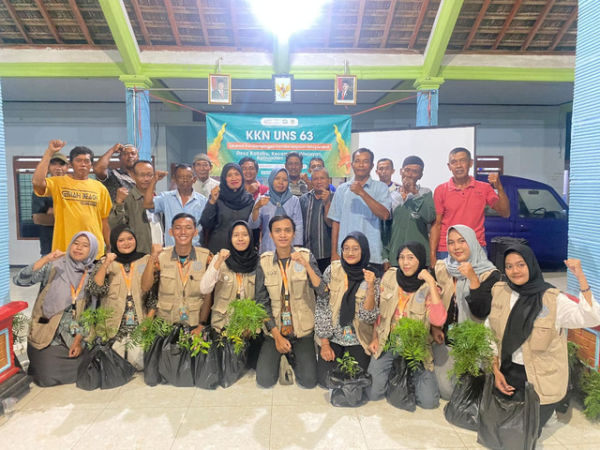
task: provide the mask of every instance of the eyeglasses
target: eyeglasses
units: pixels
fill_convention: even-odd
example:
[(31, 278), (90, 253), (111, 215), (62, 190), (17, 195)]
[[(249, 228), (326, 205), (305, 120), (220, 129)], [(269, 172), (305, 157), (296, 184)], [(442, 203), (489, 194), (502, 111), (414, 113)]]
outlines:
[(342, 252), (345, 254), (355, 254), (360, 252), (361, 248), (358, 246), (352, 247), (348, 247), (344, 246), (343, 248), (342, 246)]

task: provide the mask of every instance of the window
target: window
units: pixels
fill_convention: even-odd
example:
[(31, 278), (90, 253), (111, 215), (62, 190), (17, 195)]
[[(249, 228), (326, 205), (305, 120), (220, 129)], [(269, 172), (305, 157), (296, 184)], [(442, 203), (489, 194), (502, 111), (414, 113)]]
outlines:
[(546, 189), (518, 189), (519, 217), (538, 218), (566, 218), (567, 214), (560, 203), (557, 201), (552, 192)]
[(38, 239), (39, 234), (38, 230), (38, 226), (33, 223), (31, 208), (33, 191), (32, 181), (33, 173), (37, 164), (42, 159), (39, 157), (13, 157), (13, 165), (14, 177), (17, 229), (17, 239), (23, 240), (30, 239)]

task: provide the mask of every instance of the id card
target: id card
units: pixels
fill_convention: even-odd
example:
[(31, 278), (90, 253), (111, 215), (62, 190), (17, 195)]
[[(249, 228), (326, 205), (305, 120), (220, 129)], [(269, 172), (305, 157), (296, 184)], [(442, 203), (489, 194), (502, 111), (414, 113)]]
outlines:
[(188, 321), (189, 316), (188, 311), (188, 309), (185, 305), (184, 307), (180, 307), (179, 310), (180, 319), (183, 323), (183, 321)]
[(344, 326), (342, 330), (342, 335), (343, 340), (348, 342), (353, 340), (354, 333), (351, 326)]
[(133, 302), (132, 300), (128, 300), (127, 302), (127, 306), (125, 314), (125, 324), (129, 326), (131, 326), (136, 325), (135, 314), (133, 306)]
[(292, 326), (292, 319), (291, 312), (287, 311), (281, 313), (281, 318), (282, 326)]
[(71, 336), (74, 336), (78, 334), (79, 332), (79, 325), (77, 321), (73, 319), (72, 319), (69, 324), (69, 332)]

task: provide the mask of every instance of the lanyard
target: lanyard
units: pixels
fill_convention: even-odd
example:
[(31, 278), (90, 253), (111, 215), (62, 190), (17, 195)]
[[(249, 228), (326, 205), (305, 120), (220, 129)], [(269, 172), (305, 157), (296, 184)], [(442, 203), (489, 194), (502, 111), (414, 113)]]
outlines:
[(291, 257), (286, 263), (285, 269), (282, 264), (278, 259), (278, 264), (280, 268), (281, 274), (282, 279), (284, 287), (284, 292), (286, 297), (289, 298), (289, 284), (287, 276), (287, 271), (289, 267)]
[[(177, 262), (178, 266), (178, 270), (181, 282), (182, 282), (183, 287), (185, 287), (188, 279), (189, 277), (189, 273), (191, 269), (191, 265), (190, 261), (187, 261), (183, 266), (180, 261)], [(185, 274), (183, 271), (183, 267), (187, 268), (186, 269)]]
[(236, 273), (236, 277), (238, 286), (237, 293), (237, 298), (240, 299), (241, 299), (242, 292), (243, 286), (243, 275), (239, 273)]
[(130, 296), (132, 295), (131, 287), (134, 270), (134, 264), (133, 261), (130, 265), (130, 269), (128, 274), (124, 269), (124, 265), (120, 265), (123, 277), (125, 281), (127, 289), (127, 295)]
[(72, 301), (72, 305), (75, 305), (77, 299), (82, 288), (87, 274), (85, 273), (84, 273), (81, 278), (78, 286), (76, 290), (72, 284), (71, 284), (70, 288)]

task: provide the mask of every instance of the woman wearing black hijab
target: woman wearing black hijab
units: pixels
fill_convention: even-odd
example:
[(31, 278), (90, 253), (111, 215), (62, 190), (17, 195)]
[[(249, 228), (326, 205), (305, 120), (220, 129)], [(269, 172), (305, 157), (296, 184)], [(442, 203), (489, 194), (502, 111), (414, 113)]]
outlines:
[(493, 367), (496, 389), (507, 397), (523, 401), (526, 381), (532, 384), (540, 399), (540, 423), (539, 432), (554, 412), (556, 405), (566, 395), (569, 375), (566, 333), (562, 332), (562, 328), (577, 328), (597, 326), (600, 322), (600, 307), (593, 296), (578, 259), (567, 259), (565, 264), (578, 281), (580, 288), (579, 303), (574, 302), (551, 285), (544, 281), (540, 267), (530, 247), (522, 245), (512, 245), (505, 251), (504, 272), (508, 281), (496, 283), (492, 289), (492, 301), (491, 312), (486, 323), (493, 331), (499, 344), (498, 355), (495, 359)]
[(111, 252), (97, 263), (93, 276), (89, 278), (88, 289), (91, 295), (97, 296), (100, 301), (100, 306), (112, 310), (112, 314), (107, 323), (110, 338), (115, 338), (112, 349), (126, 359), (138, 370), (143, 370), (143, 350), (139, 347), (130, 345), (130, 334), (148, 314), (153, 315), (156, 304), (154, 290), (150, 290), (147, 294), (143, 294), (141, 288), (141, 279), (150, 256), (137, 251), (137, 241), (134, 233), (127, 225), (121, 224), (112, 229), (110, 234)]
[[(439, 289), (433, 277), (426, 267), (426, 250), (422, 243), (411, 241), (400, 246), (398, 253), (398, 268), (390, 268), (384, 275), (381, 281), (381, 290), (379, 306), (379, 314), (372, 340), (368, 348), (372, 357), (368, 370), (372, 378), (372, 384), (368, 391), (370, 400), (379, 400), (385, 396), (389, 375), (395, 355), (391, 352), (383, 350), (391, 331), (402, 317), (406, 317), (422, 321), (428, 329), (430, 325), (442, 326), (446, 319), (446, 311), (441, 300)], [(424, 369), (414, 374), (416, 400), (418, 405), (426, 409), (436, 408), (439, 404), (439, 389), (433, 369), (433, 357), (429, 346), (428, 355), (424, 363)]]
[(315, 313), (315, 330), (320, 342), (320, 348), (317, 366), (318, 384), (324, 388), (329, 388), (329, 372), (336, 367), (335, 359), (342, 356), (346, 351), (357, 360), (360, 367), (366, 371), (370, 360), (367, 349), (373, 333), (373, 324), (378, 316), (377, 306), (379, 294), (379, 280), (372, 271), (367, 269), (369, 263), (370, 253), (367, 237), (362, 233), (357, 231), (349, 234), (343, 241), (341, 259), (332, 262), (323, 275), (323, 280), (329, 289), (329, 296), (318, 298)]
[(242, 171), (239, 165), (235, 163), (228, 163), (223, 168), (221, 173), (220, 184), (212, 189), (209, 201), (207, 202), (200, 219), (200, 223), (205, 237), (206, 247), (214, 254), (225, 248), (228, 248), (228, 236), (229, 224), (238, 220), (248, 220), (254, 205), (253, 197), (245, 190)]

